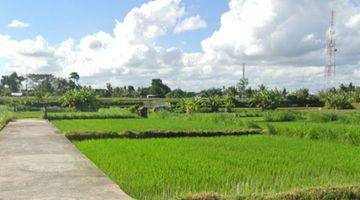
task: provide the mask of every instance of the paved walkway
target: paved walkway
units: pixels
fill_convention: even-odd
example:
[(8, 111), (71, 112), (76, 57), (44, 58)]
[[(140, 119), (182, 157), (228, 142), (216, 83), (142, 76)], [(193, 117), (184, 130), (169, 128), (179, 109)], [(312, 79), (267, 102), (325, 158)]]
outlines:
[(81, 153), (62, 135), (49, 123), (43, 120), (17, 120), (19, 121), (9, 123), (4, 130), (0, 132), (0, 200), (16, 199), (95, 199), (103, 200), (108, 199), (131, 199), (115, 184), (106, 176), (89, 160)]

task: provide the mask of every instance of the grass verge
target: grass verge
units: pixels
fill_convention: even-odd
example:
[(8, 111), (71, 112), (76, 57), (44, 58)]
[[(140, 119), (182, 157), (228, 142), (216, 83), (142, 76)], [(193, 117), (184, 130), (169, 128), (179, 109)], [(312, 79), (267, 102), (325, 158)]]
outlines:
[(0, 111), (0, 130), (2, 130), (8, 122), (12, 120), (14, 117), (13, 113), (8, 111)]

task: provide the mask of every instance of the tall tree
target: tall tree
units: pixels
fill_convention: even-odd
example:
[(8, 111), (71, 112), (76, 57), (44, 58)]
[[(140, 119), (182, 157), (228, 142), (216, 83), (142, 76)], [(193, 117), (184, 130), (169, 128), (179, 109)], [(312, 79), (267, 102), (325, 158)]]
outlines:
[(27, 77), (27, 81), (30, 87), (35, 90), (40, 88), (44, 93), (53, 93), (56, 79), (53, 74), (28, 74)]
[(22, 76), (17, 76), (19, 75), (15, 72), (14, 71), (11, 75), (7, 76), (8, 75), (2, 76), (1, 81), (1, 85), (4, 87), (8, 87), (11, 92), (19, 92), (21, 87), (22, 82), (26, 79)]
[(78, 83), (78, 82), (80, 78), (79, 74), (76, 72), (72, 72), (71, 74), (70, 72), (70, 76), (69, 79), (74, 81), (74, 82)]
[(78, 73), (76, 72), (72, 72), (71, 74), (70, 72), (69, 80), (69, 84), (71, 89), (79, 88), (78, 87), (78, 82), (80, 79), (80, 77)]
[(66, 93), (70, 88), (70, 86), (68, 80), (64, 78), (55, 78), (53, 85), (55, 94), (58, 95), (62, 95)]
[(151, 85), (150, 90), (151, 94), (155, 95), (159, 97), (165, 97), (166, 94), (170, 92), (171, 92), (171, 90), (167, 85), (163, 83), (161, 79), (153, 79)]
[(112, 97), (113, 95), (113, 88), (111, 84), (112, 83), (107, 83), (106, 86), (106, 95), (105, 93), (106, 97)]

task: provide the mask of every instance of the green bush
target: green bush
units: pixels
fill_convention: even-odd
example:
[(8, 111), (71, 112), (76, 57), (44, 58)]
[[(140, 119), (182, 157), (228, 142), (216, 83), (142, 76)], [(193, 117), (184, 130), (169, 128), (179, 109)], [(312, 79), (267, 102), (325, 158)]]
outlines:
[(232, 112), (233, 110), (236, 106), (236, 99), (234, 97), (228, 96), (224, 99), (224, 106), (226, 110), (226, 112)]
[(348, 94), (344, 92), (327, 92), (324, 98), (325, 102), (325, 107), (329, 109), (353, 109), (353, 106), (351, 105), (350, 98)]
[(14, 118), (14, 114), (13, 113), (9, 111), (4, 109), (5, 110), (0, 110), (0, 130), (10, 121)]
[(341, 123), (350, 124), (360, 124), (360, 113), (356, 112), (352, 112), (350, 113), (339, 115), (338, 119)]
[(251, 106), (254, 106), (262, 109), (263, 110), (268, 110), (275, 109), (281, 105), (284, 101), (284, 98), (280, 91), (274, 90), (261, 90), (259, 91), (254, 93), (252, 98), (251, 101)]
[(223, 101), (222, 101), (221, 97), (217, 96), (213, 97), (211, 97), (203, 99), (201, 99), (201, 108), (203, 108), (207, 109), (211, 112), (218, 112), (219, 110), (222, 106), (223, 105)]
[(277, 122), (290, 121), (294, 121), (300, 119), (301, 119), (301, 114), (293, 111), (268, 111), (266, 112), (265, 112), (263, 116), (264, 116), (264, 120), (267, 122)]
[(339, 114), (331, 112), (321, 112), (315, 113), (317, 112), (310, 112), (312, 113), (308, 113), (306, 117), (308, 122), (322, 122), (320, 123), (326, 122), (337, 121), (339, 118)]
[(76, 110), (85, 111), (95, 110), (98, 106), (98, 102), (96, 98), (95, 91), (90, 89), (84, 88), (79, 88), (81, 89), (77, 89), (71, 90), (65, 93), (63, 97), (62, 96), (63, 105), (71, 108), (75, 108)]
[(137, 105), (133, 105), (129, 107), (129, 111), (132, 113), (137, 113), (137, 112), (139, 108), (139, 106)]
[(185, 109), (187, 114), (191, 114), (198, 111), (201, 105), (201, 99), (193, 98), (185, 100), (184, 105)]

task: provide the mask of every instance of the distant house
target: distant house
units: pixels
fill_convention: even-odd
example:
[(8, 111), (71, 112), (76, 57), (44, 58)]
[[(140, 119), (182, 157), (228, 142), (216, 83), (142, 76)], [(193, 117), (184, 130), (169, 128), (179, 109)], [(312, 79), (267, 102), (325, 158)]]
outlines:
[(21, 92), (17, 92), (19, 93), (11, 93), (11, 96), (14, 97), (22, 97), (23, 95), (23, 93)]

